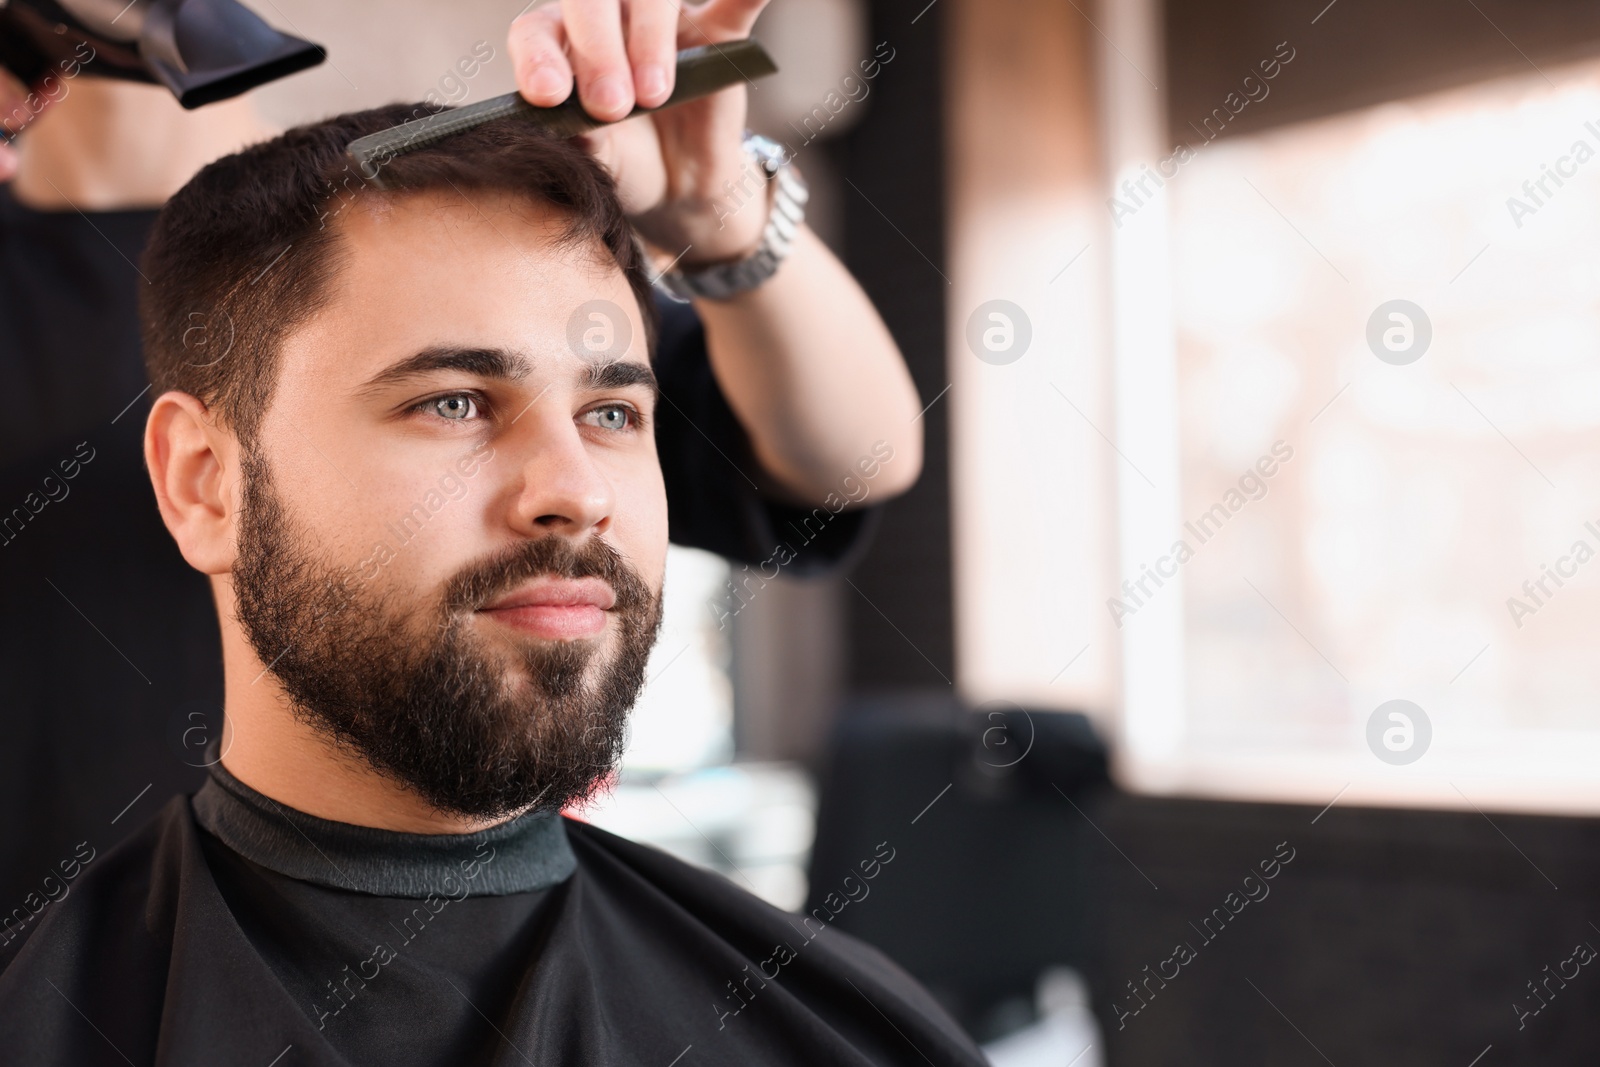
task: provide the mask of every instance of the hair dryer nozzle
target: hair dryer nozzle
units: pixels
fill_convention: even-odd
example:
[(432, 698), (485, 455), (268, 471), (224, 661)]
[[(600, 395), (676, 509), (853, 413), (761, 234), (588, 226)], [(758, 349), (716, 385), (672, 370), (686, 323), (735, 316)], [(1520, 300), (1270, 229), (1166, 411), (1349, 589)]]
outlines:
[(77, 73), (160, 84), (169, 89), (184, 108), (194, 108), (243, 93), (255, 87), (321, 63), (327, 57), (322, 47), (276, 30), (235, 0), (84, 0), (11, 0), (0, 3), (0, 63), (28, 84), (36, 84), (49, 74), (72, 76)]
[(322, 63), (327, 53), (319, 46), (276, 30), (234, 0), (154, 0), (139, 39), (139, 52), (152, 74), (174, 94), (186, 109), (239, 95), (255, 87)]

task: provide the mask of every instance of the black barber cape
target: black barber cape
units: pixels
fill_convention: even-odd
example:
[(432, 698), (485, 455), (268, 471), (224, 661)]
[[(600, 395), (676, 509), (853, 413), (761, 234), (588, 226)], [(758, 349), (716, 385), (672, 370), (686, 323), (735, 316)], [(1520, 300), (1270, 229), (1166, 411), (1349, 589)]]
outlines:
[[(215, 605), (206, 579), (186, 564), (160, 519), (141, 450), (149, 402), (134, 305), (142, 282), (135, 268), (155, 211), (40, 212), (21, 205), (0, 185), (0, 374), (9, 399), (0, 430), (0, 810), (13, 815), (0, 820), (0, 923), (27, 923), (79, 851), (103, 853), (175, 794), (195, 792), (205, 779), (201, 750), (221, 729), (223, 674)], [(663, 321), (654, 364), (664, 398), (656, 413), (656, 438), (666, 487), (671, 541), (757, 567), (783, 542), (796, 554), (783, 572), (800, 576), (843, 564), (864, 547), (874, 508), (843, 510), (819, 524), (810, 509), (788, 507), (759, 491), (770, 484), (712, 373), (701, 326), (691, 307), (660, 299)]]
[(806, 921), (765, 904), (721, 877), (566, 817), (532, 813), (472, 835), (414, 835), (350, 826), (287, 809), (244, 785), (218, 764), (194, 797), (177, 797), (119, 846), (85, 864), (67, 896), (51, 904), (29, 933), (0, 948), (0, 1062), (18, 1067), (152, 1065), (461, 1067), (465, 1065), (750, 1065), (983, 1064), (982, 1054), (920, 987), (880, 953), (813, 918)]

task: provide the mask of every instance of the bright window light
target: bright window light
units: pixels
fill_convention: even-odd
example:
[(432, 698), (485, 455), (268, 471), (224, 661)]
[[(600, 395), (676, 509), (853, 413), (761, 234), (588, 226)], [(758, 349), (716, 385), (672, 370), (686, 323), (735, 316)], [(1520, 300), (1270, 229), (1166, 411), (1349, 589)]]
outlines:
[[(1175, 530), (1123, 532), (1122, 577), (1134, 577), (1180, 541), (1190, 550), (1123, 622), (1126, 678), (1170, 675), (1173, 664), (1140, 657), (1173, 643), (1140, 641), (1139, 626), (1177, 604), (1182, 615), (1181, 724), (1154, 741), (1130, 728), (1125, 740), (1135, 778), (1199, 792), (1341, 800), (1600, 812), (1600, 323), (1600, 64), (1590, 63), (1428, 96), (1203, 146), (1160, 193), (1168, 242), (1180, 465)], [(1432, 733), (1421, 756), (1406, 762), (1403, 742)]]

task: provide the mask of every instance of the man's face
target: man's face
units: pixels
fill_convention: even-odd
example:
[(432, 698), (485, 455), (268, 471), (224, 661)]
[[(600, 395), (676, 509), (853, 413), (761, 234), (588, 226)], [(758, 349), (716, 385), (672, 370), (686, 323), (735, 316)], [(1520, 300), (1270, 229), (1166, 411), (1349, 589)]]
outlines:
[[(552, 809), (579, 795), (614, 764), (657, 628), (667, 536), (665, 496), (653, 438), (655, 395), (638, 305), (623, 274), (597, 246), (558, 244), (554, 222), (521, 201), (493, 194), (373, 198), (340, 221), (341, 245), (327, 305), (285, 339), (277, 383), (254, 447), (242, 449), (243, 498), (232, 578), (241, 623), (260, 661), (281, 681), (301, 718), (443, 810), (480, 817), (508, 815), (533, 803)], [(570, 336), (609, 325), (587, 313), (596, 308), (628, 345), (598, 356)]]

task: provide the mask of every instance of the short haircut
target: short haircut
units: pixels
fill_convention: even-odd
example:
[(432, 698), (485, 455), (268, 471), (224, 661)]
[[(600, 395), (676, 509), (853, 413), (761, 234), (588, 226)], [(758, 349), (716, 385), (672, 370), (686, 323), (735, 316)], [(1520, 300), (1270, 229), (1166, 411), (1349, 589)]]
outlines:
[(518, 118), (501, 119), (386, 160), (371, 182), (344, 153), (349, 141), (393, 126), (418, 114), (416, 105), (398, 104), (342, 115), (294, 129), (209, 164), (168, 201), (156, 219), (142, 259), (141, 317), (147, 373), (156, 393), (179, 389), (204, 401), (241, 441), (251, 445), (274, 392), (283, 337), (325, 305), (339, 261), (338, 215), (370, 197), (393, 199), (424, 192), (508, 194), (553, 211), (564, 222), (560, 243), (603, 247), (629, 280), (645, 324), (647, 351), (652, 357), (659, 328), (646, 261), (623, 212), (611, 176), (582, 147)]

